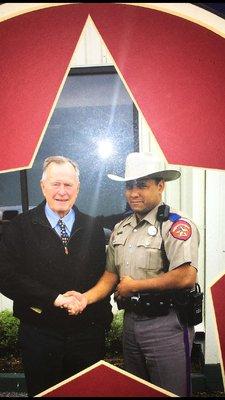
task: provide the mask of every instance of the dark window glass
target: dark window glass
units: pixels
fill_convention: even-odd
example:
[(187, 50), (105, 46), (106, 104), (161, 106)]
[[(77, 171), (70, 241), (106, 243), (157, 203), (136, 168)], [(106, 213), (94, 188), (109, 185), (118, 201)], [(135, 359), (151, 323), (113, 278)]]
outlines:
[(100, 73), (70, 74), (66, 81), (38, 152), (32, 169), (27, 171), (28, 179), (29, 201), (30, 206), (35, 206), (43, 199), (39, 185), (40, 178), (42, 173), (42, 165), (45, 158), (51, 155), (62, 155), (76, 160), (79, 165), (81, 186), (77, 204), (80, 210), (94, 216), (99, 215), (108, 215), (125, 211), (125, 200), (123, 194), (125, 184), (112, 181), (107, 177), (107, 173), (124, 174), (124, 161), (128, 153), (137, 150), (136, 125), (134, 105), (117, 73)]
[(20, 175), (19, 171), (14, 171), (16, 172), (1, 173), (0, 176), (0, 218), (1, 220), (2, 212), (6, 209), (16, 209), (20, 211), (21, 211), (21, 201), (20, 180)]

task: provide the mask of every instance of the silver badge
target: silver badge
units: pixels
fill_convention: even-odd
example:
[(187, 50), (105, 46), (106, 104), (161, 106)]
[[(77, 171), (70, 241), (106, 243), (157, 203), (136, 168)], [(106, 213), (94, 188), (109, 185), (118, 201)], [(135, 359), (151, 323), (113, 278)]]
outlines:
[(157, 233), (157, 228), (154, 226), (150, 226), (148, 229), (148, 234), (151, 236), (155, 236)]

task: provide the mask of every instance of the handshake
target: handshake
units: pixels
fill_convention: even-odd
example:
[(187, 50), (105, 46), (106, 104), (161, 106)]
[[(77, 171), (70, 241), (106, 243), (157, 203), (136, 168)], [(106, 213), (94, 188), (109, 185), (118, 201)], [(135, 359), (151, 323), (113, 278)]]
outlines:
[(82, 313), (82, 311), (86, 308), (87, 304), (87, 299), (86, 295), (75, 291), (69, 291), (67, 292), (59, 295), (54, 302), (54, 306), (62, 308), (67, 309), (69, 315), (77, 315)]

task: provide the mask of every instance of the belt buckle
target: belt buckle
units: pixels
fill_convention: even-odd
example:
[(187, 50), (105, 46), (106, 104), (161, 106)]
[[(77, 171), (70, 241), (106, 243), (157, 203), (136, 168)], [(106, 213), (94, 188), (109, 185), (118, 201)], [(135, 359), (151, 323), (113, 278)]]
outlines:
[(130, 301), (132, 306), (136, 307), (140, 302), (140, 297), (141, 299), (140, 293), (138, 293), (135, 295), (130, 297)]
[(140, 293), (136, 293), (138, 294), (130, 297), (131, 301), (137, 301), (137, 303), (140, 299)]

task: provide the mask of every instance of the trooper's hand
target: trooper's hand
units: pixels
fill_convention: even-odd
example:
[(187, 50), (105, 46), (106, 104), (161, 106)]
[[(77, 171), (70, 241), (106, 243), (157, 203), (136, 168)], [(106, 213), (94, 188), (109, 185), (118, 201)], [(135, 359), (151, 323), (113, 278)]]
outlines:
[(81, 313), (86, 308), (87, 304), (87, 300), (86, 295), (79, 292), (73, 291), (69, 291), (63, 294), (63, 295), (71, 300), (65, 305), (65, 308), (67, 308), (69, 316), (70, 315), (77, 315)]
[(76, 315), (83, 311), (83, 304), (79, 301), (78, 296), (76, 297), (72, 294), (64, 295), (66, 294), (60, 294), (56, 299), (53, 306), (63, 308), (68, 310), (68, 313), (72, 315)]
[(132, 295), (134, 291), (134, 284), (135, 280), (132, 278), (128, 276), (125, 276), (120, 279), (120, 283), (118, 284), (116, 288), (115, 295), (118, 296), (127, 297)]

